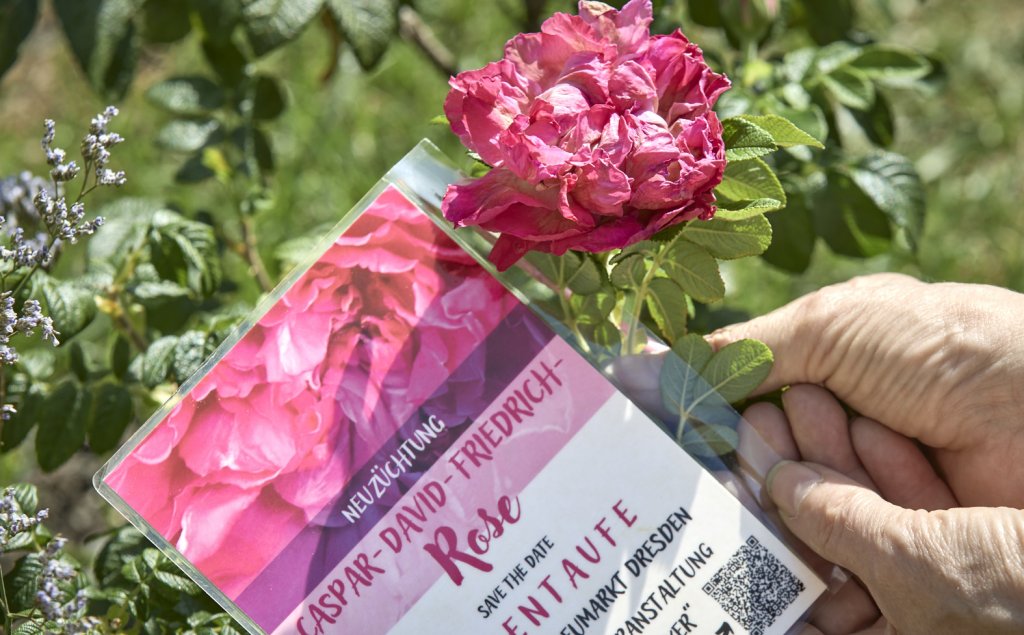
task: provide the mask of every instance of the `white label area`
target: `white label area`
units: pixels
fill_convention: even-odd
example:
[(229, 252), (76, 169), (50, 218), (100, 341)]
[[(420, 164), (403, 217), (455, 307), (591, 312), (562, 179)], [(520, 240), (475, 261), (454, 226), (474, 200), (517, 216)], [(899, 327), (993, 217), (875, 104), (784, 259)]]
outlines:
[(518, 520), (487, 544), (486, 559), (494, 568), (485, 572), (455, 560), (463, 579), (457, 586), (447, 574), (438, 579), (390, 632), (403, 635), (445, 634), (594, 635), (754, 633), (768, 635), (786, 633), (826, 586), (734, 497), (621, 394), (616, 392), (516, 498)]

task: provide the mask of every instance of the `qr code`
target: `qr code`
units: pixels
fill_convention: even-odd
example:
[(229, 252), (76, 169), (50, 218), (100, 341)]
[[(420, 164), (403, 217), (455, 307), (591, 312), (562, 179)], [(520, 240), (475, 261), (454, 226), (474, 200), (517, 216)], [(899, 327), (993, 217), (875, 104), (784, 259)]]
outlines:
[(704, 592), (711, 596), (724, 610), (752, 635), (762, 635), (805, 589), (804, 584), (752, 535), (746, 542), (712, 577), (703, 587)]

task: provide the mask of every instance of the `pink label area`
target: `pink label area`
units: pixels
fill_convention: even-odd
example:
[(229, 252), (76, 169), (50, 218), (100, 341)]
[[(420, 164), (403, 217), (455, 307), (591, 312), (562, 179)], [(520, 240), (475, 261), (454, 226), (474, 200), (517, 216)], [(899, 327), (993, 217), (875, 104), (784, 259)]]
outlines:
[(269, 563), (335, 499), (360, 468), (416, 414), (417, 409), (476, 354), (481, 344), (519, 302), (421, 211), (394, 188), (389, 188), (291, 285), (255, 324), (106, 477), (104, 483), (230, 599), (237, 599)]
[(441, 578), (456, 586), (461, 583), (462, 572), (488, 567), (486, 549), (489, 540), (501, 540), (497, 526), (503, 513), (515, 515), (518, 494), (532, 481), (614, 393), (614, 388), (561, 338), (555, 338), (537, 355), (457, 441), (334, 570), (273, 633), (278, 634), (385, 633)]

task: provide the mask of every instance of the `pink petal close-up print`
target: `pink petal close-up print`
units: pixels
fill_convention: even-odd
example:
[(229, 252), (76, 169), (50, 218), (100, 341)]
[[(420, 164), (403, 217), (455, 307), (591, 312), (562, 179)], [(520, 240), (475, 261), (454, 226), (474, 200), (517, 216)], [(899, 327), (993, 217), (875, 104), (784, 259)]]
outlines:
[(286, 544), (343, 490), (344, 485), (409, 418), (515, 305), (514, 297), (396, 190), (387, 190), (287, 291), (170, 412), (106, 480), (154, 528), (229, 596), (240, 593)]

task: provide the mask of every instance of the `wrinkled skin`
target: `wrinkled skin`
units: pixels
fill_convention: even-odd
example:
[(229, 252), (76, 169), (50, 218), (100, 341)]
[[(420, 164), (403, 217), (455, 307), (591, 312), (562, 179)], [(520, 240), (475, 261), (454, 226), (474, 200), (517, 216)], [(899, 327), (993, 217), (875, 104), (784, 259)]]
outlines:
[[(823, 289), (767, 315), (713, 334), (709, 339), (716, 348), (745, 337), (761, 339), (775, 352), (776, 364), (760, 391), (791, 385), (783, 397), (784, 412), (769, 404), (754, 405), (744, 415), (785, 460), (768, 475), (767, 488), (786, 526), (821, 557), (842, 566), (857, 576), (815, 610), (807, 633), (1024, 633), (1024, 422), (1024, 296), (996, 287), (955, 284), (925, 284), (904, 276), (878, 274)], [(850, 421), (837, 397), (860, 414)]]

